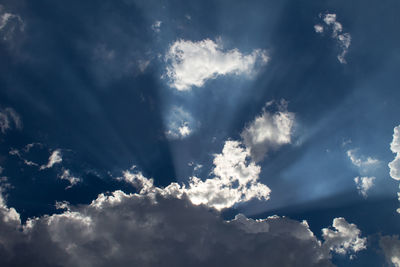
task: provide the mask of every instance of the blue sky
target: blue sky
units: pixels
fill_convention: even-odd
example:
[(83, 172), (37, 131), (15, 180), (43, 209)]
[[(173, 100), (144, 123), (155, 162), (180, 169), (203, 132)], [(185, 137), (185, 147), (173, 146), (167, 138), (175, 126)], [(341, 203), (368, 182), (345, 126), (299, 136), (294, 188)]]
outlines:
[(2, 0), (0, 4), (0, 206), (0, 254), (4, 255), (3, 266), (31, 265), (36, 266), (126, 266), (127, 261), (142, 266), (159, 266), (161, 261), (170, 266), (192, 265), (197, 266), (245, 265), (293, 266), (400, 266), (399, 214), (400, 146), (400, 98), (398, 70), (400, 66), (399, 1), (372, 1), (160, 1), (119, 0), (115, 1), (14, 1)]

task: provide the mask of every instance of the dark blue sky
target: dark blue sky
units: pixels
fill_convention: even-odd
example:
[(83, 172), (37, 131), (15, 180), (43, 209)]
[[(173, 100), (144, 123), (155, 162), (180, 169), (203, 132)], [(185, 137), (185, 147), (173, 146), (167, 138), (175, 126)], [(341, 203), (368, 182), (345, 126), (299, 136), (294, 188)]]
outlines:
[[(91, 203), (99, 194), (119, 190), (129, 193), (138, 190), (117, 178), (134, 165), (146, 177), (154, 179), (155, 186), (165, 187), (174, 182), (187, 185), (192, 175), (204, 180), (213, 177), (213, 160), (223, 149), (227, 140), (242, 140), (244, 129), (249, 128), (257, 116), (279, 112), (281, 99), (287, 102), (286, 110), (295, 116), (290, 134), (291, 140), (278, 145), (271, 141), (264, 159), (254, 161), (261, 169), (258, 181), (271, 189), (270, 200), (251, 200), (236, 204), (221, 212), (222, 219), (233, 219), (238, 212), (253, 218), (263, 218), (276, 214), (300, 221), (307, 220), (311, 230), (321, 240), (321, 229), (330, 225), (335, 217), (343, 217), (349, 222), (356, 224), (368, 241), (367, 249), (362, 251), (351, 261), (348, 256), (334, 255), (332, 261), (339, 266), (380, 266), (385, 264), (385, 256), (379, 246), (380, 235), (400, 235), (400, 214), (396, 213), (399, 203), (397, 199), (398, 181), (390, 177), (388, 164), (396, 157), (390, 149), (394, 127), (400, 124), (400, 79), (398, 73), (400, 68), (399, 1), (235, 1), (139, 1), (129, 0), (107, 1), (15, 1), (2, 0), (0, 13), (4, 21), (0, 23), (0, 112), (8, 119), (8, 126), (0, 116), (0, 164), (4, 178), (1, 187), (8, 207), (14, 207), (24, 222), (27, 218), (62, 212), (54, 207), (56, 201), (67, 201), (74, 205)], [(189, 89), (179, 90), (168, 72), (168, 67), (174, 64), (166, 59), (172, 45), (180, 40), (185, 44), (198, 44), (207, 39), (216, 44), (222, 52), (236, 51), (243, 57), (259, 51), (249, 73), (239, 70), (210, 73), (200, 86), (191, 85)], [(325, 14), (336, 14), (336, 21), (342, 28), (337, 34), (349, 33), (352, 42), (347, 46), (333, 31), (336, 24), (324, 22)], [(362, 196), (354, 181), (354, 177), (375, 177), (367, 196)], [(61, 151), (62, 161), (42, 170), (55, 150)], [(66, 170), (80, 181), (69, 189), (70, 181), (60, 178)], [(180, 134), (178, 127), (188, 126), (189, 134)], [(323, 25), (324, 32), (316, 32), (313, 25)], [(344, 51), (346, 63), (340, 62), (337, 57)], [(16, 113), (21, 122), (15, 122), (10, 110)], [(353, 151), (358, 163), (349, 157), (349, 151)], [(212, 61), (219, 56), (211, 55), (210, 65), (220, 63)], [(200, 67), (187, 75), (202, 72)], [(226, 60), (233, 60), (234, 55), (230, 53)], [(265, 106), (270, 101), (276, 101), (272, 106)], [(12, 14), (6, 21), (3, 14)], [(269, 57), (264, 63), (262, 53)], [(207, 54), (198, 58), (207, 60)], [(368, 164), (368, 158), (377, 162)]]

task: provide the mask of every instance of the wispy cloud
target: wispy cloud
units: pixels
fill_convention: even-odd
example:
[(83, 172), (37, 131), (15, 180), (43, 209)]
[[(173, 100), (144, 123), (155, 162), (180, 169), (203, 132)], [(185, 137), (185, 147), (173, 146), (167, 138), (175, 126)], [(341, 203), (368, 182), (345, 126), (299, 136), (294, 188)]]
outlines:
[(344, 64), (347, 63), (345, 57), (348, 52), (351, 42), (351, 35), (348, 33), (342, 33), (343, 31), (343, 27), (341, 23), (337, 21), (337, 15), (335, 14), (329, 14), (329, 13), (324, 15), (320, 14), (320, 18), (322, 18), (324, 24), (326, 25), (320, 24), (318, 24), (314, 25), (314, 29), (316, 33), (321, 34), (323, 34), (326, 30), (330, 30), (332, 33), (332, 38), (335, 39), (341, 48), (341, 52), (337, 57), (340, 63)]

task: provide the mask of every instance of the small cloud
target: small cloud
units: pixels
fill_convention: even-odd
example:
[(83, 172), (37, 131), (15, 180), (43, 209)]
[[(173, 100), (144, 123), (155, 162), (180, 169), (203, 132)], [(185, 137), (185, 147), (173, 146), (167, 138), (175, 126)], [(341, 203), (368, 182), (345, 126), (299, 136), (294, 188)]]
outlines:
[(167, 129), (166, 134), (168, 138), (173, 139), (182, 139), (187, 137), (191, 135), (196, 128), (196, 124), (193, 118), (190, 113), (186, 112), (182, 107), (173, 106), (169, 112), (166, 119), (166, 124)]
[(316, 33), (323, 33), (324, 29), (325, 28), (321, 25), (319, 24), (315, 24), (317, 25), (314, 25), (314, 29)]
[(160, 32), (161, 24), (162, 26), (162, 21), (155, 21), (152, 25), (151, 27), (153, 31), (158, 32), (156, 33)]
[(6, 108), (4, 109), (0, 109), (0, 130), (2, 134), (6, 134), (6, 132), (14, 128), (20, 130), (21, 130), (23, 126), (21, 118), (15, 110), (11, 108)]
[(25, 27), (24, 21), (22, 19), (19, 15), (10, 13), (4, 11), (4, 7), (0, 4), (0, 37), (4, 40), (2, 41), (7, 41), (11, 40), (14, 36), (15, 32), (18, 31), (23, 32)]
[(380, 246), (382, 249), (384, 253), (387, 262), (395, 267), (400, 267), (400, 242), (398, 234), (393, 236), (382, 236), (380, 240)]
[(354, 181), (357, 187), (359, 193), (365, 198), (367, 197), (367, 192), (374, 184), (375, 177), (356, 177), (355, 176)]
[(381, 162), (378, 159), (370, 157), (358, 156), (357, 152), (359, 150), (357, 149), (351, 149), (346, 152), (346, 153), (353, 165), (359, 167), (362, 172), (364, 172), (369, 168), (373, 166), (375, 166)]
[(361, 238), (361, 232), (355, 224), (348, 223), (343, 217), (333, 219), (332, 228), (333, 226), (334, 230), (327, 228), (322, 229), (322, 235), (325, 241), (323, 245), (327, 250), (333, 251), (339, 254), (350, 254), (350, 258), (352, 258), (353, 254), (362, 250), (366, 249), (367, 238)]
[(49, 158), (47, 165), (42, 165), (40, 168), (40, 170), (42, 170), (53, 167), (54, 165), (62, 162), (62, 158), (61, 151), (58, 149), (53, 151)]
[(261, 66), (266, 64), (269, 59), (265, 50), (255, 49), (251, 53), (246, 55), (241, 53), (238, 49), (224, 50), (220, 42), (215, 42), (209, 39), (206, 39), (201, 41), (195, 42), (183, 40), (178, 40), (170, 46), (165, 56), (165, 60), (167, 63), (166, 72), (166, 76), (169, 80), (170, 86), (180, 91), (190, 90), (193, 86), (198, 87), (202, 87), (207, 80), (213, 79), (223, 75), (240, 75), (253, 76), (257, 71), (256, 66)]
[(66, 180), (71, 184), (65, 188), (67, 189), (71, 188), (75, 185), (81, 181), (81, 179), (73, 176), (72, 174), (71, 176), (70, 170), (67, 169), (66, 168), (60, 176), (60, 179), (65, 180)]
[(151, 60), (139, 60), (138, 63), (138, 67), (141, 73), (144, 73), (146, 69), (147, 69), (151, 62)]
[[(283, 100), (278, 105), (278, 111), (274, 113), (272, 112), (268, 112), (264, 107), (262, 114), (256, 117), (253, 121), (248, 124), (242, 132), (241, 136), (246, 147), (250, 149), (251, 155), (256, 162), (261, 161), (269, 150), (274, 150), (283, 145), (291, 143), (293, 128), (295, 117), (294, 113), (287, 111), (287, 102)], [(270, 102), (268, 102), (266, 106), (271, 106)]]
[[(348, 33), (342, 33), (343, 29), (343, 27), (341, 23), (337, 21), (337, 17), (336, 14), (325, 14), (324, 17), (321, 13), (320, 15), (321, 19), (323, 16), (323, 21), (327, 26), (329, 28), (332, 30), (332, 38), (335, 39), (341, 48), (341, 52), (340, 53), (337, 57), (340, 63), (345, 64), (347, 63), (345, 57), (348, 52), (351, 42), (351, 35)], [(320, 24), (315, 24), (314, 27), (315, 32), (321, 34), (324, 32), (325, 28)]]

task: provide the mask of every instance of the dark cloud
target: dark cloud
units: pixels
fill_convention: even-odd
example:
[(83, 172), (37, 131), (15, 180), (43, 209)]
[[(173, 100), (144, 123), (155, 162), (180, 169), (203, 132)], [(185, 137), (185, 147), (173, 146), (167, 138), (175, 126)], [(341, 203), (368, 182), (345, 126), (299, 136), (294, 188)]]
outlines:
[(101, 195), (89, 205), (70, 207), (62, 213), (28, 220), (24, 226), (20, 225), (18, 214), (3, 204), (1, 208), (0, 237), (1, 266), (213, 266), (333, 266), (329, 260), (330, 256), (313, 234), (306, 223), (302, 223), (285, 218), (275, 217), (264, 220), (256, 221), (246, 218), (242, 215), (229, 222), (222, 220), (217, 212), (202, 206), (195, 206), (187, 200), (161, 196), (129, 195), (117, 190), (110, 195)]

